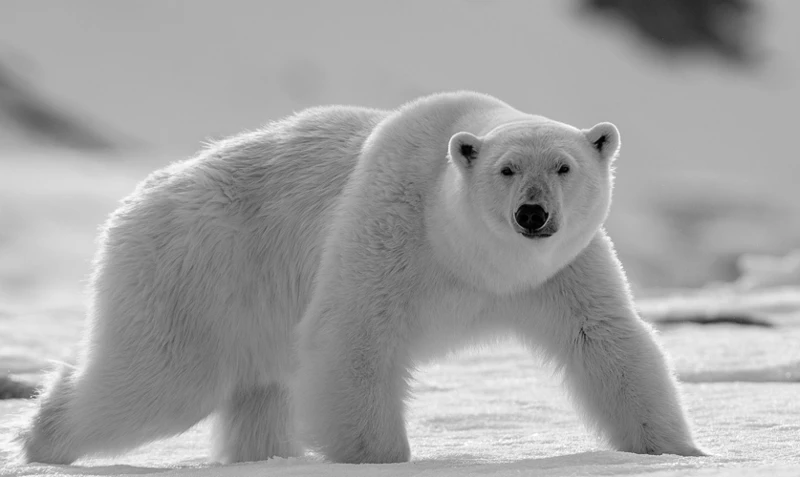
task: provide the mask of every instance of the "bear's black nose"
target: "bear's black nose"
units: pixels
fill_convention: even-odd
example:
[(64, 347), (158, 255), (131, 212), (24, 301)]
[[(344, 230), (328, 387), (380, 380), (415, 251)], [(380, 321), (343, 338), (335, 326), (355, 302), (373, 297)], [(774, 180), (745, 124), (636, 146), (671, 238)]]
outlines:
[(529, 232), (536, 232), (543, 228), (548, 221), (549, 215), (541, 205), (535, 204), (524, 204), (519, 207), (515, 213), (515, 220), (518, 225)]

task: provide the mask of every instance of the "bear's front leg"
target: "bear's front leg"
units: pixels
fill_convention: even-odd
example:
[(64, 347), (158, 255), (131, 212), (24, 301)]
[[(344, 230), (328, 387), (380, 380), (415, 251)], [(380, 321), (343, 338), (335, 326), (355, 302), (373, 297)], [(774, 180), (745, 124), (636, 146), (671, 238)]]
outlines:
[(400, 308), (385, 303), (381, 293), (371, 293), (367, 286), (355, 287), (356, 293), (345, 292), (339, 284), (321, 284), (317, 292), (323, 296), (319, 303), (313, 303), (299, 326), (299, 370), (295, 389), (298, 422), (301, 434), (310, 446), (316, 448), (329, 460), (340, 463), (395, 463), (409, 461), (410, 453), (404, 418), (408, 371), (407, 347), (402, 329), (406, 322)]
[(650, 326), (642, 321), (636, 313), (624, 274), (614, 252), (610, 239), (601, 230), (587, 248), (569, 265), (539, 289), (528, 294), (514, 305), (518, 326), (528, 342), (546, 350), (548, 354), (564, 372), (566, 382), (576, 402), (584, 411), (584, 415), (617, 450), (639, 453), (696, 456), (705, 455), (694, 443), (681, 402), (676, 381)]

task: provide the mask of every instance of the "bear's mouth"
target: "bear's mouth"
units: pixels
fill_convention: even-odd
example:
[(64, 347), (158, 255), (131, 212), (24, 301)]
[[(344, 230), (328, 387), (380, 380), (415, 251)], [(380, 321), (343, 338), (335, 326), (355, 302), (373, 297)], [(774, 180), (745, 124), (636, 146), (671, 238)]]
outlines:
[(551, 232), (535, 232), (521, 231), (520, 234), (525, 237), (529, 239), (545, 238), (550, 237), (554, 234)]
[(515, 223), (513, 227), (517, 233), (530, 240), (539, 239), (545, 239), (554, 235), (558, 232), (559, 228), (557, 220), (551, 220), (541, 228), (533, 230), (522, 227)]

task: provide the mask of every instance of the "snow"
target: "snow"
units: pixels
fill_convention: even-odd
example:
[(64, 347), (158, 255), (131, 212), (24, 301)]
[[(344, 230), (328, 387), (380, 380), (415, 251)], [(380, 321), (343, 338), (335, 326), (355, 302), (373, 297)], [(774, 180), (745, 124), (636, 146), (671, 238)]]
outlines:
[[(410, 463), (391, 465), (341, 465), (326, 463), (316, 456), (223, 466), (209, 461), (210, 426), (205, 422), (181, 436), (153, 443), (119, 457), (80, 460), (75, 466), (22, 465), (16, 461), (17, 449), (10, 439), (32, 413), (33, 403), (19, 399), (0, 402), (0, 475), (181, 475), (214, 476), (325, 475), (436, 476), (463, 475), (507, 476), (528, 473), (545, 476), (586, 475), (654, 475), (658, 476), (770, 474), (775, 477), (800, 475), (800, 409), (797, 384), (800, 372), (800, 317), (797, 312), (769, 315), (783, 325), (775, 328), (755, 328), (732, 325), (703, 326), (683, 324), (662, 329), (661, 338), (683, 382), (682, 389), (698, 440), (710, 457), (649, 456), (610, 451), (584, 428), (559, 385), (559, 378), (515, 342), (465, 351), (418, 371), (408, 418), (408, 428), (413, 457)], [(14, 333), (19, 343), (40, 343), (39, 350), (59, 347), (52, 340), (75, 340), (81, 327), (40, 338), (44, 316), (31, 314), (3, 330), (6, 337)], [(37, 366), (20, 356), (21, 372)]]

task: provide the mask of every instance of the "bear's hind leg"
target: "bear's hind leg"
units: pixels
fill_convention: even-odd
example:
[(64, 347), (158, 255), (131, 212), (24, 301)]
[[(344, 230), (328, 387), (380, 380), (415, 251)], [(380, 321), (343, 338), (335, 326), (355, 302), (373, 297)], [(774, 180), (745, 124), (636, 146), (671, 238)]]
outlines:
[(212, 360), (205, 366), (184, 358), (183, 365), (171, 370), (156, 350), (149, 349), (127, 352), (125, 347), (107, 346), (101, 352), (94, 348), (84, 369), (62, 369), (39, 398), (39, 407), (29, 426), (18, 438), (22, 445), (23, 461), (56, 464), (68, 464), (84, 456), (119, 454), (151, 441), (184, 432), (209, 415), (219, 403), (218, 384)]
[(218, 460), (224, 463), (261, 461), (274, 457), (288, 457), (300, 455), (300, 450), (294, 440), (290, 395), (288, 387), (278, 382), (274, 382), (265, 386), (241, 387), (237, 388), (223, 406), (218, 415), (214, 434), (215, 438), (215, 455)]
[(51, 374), (50, 381), (45, 387), (45, 391), (40, 394), (37, 399), (39, 405), (30, 427), (18, 435), (17, 439), (22, 445), (22, 458), (25, 463), (36, 462), (55, 464), (68, 464), (74, 461), (78, 457), (69, 444), (70, 440), (66, 414), (74, 389), (72, 377), (72, 368), (62, 364), (59, 369)]

